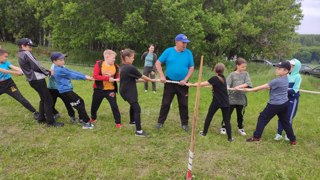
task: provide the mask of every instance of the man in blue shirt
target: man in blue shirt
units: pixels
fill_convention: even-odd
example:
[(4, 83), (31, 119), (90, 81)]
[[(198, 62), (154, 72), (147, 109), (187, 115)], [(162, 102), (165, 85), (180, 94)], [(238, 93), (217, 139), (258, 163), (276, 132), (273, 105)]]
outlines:
[[(190, 41), (185, 34), (178, 34), (175, 39), (175, 46), (166, 49), (156, 62), (156, 67), (158, 72), (160, 76), (161, 82), (165, 83), (160, 113), (156, 127), (158, 129), (162, 128), (165, 121), (169, 112), (171, 103), (176, 94), (178, 98), (179, 109), (181, 122), (181, 126), (183, 130), (188, 131), (188, 118), (189, 120), (188, 111), (188, 86), (185, 85), (194, 71), (194, 62), (192, 52), (186, 48)], [(178, 81), (179, 84), (170, 83), (166, 83), (165, 84), (166, 80)], [(162, 64), (166, 64), (166, 74), (164, 74), (162, 68)]]

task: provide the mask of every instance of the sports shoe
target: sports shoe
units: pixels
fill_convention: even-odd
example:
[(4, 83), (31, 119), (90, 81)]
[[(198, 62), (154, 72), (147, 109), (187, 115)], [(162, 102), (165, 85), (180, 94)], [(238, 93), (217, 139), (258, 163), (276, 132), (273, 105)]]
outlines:
[(122, 127), (120, 123), (118, 124), (116, 124), (116, 128), (120, 129)]
[(81, 119), (79, 119), (79, 124), (83, 124), (85, 122)]
[(284, 138), (286, 141), (290, 141), (290, 140), (287, 136), (286, 134), (284, 137)]
[(96, 123), (96, 120), (92, 118), (90, 118), (89, 122), (92, 123)]
[(131, 126), (135, 126), (136, 122), (135, 124), (135, 121), (131, 122), (129, 122), (130, 127)]
[(296, 141), (290, 141), (291, 146), (292, 145), (296, 145), (297, 144)]
[(199, 134), (204, 137), (207, 136), (205, 135), (207, 134), (202, 131), (200, 131)]
[(234, 138), (231, 138), (227, 140), (230, 142), (234, 141)]
[(163, 127), (163, 124), (159, 123), (158, 122), (155, 126), (156, 129), (159, 129)]
[(34, 119), (38, 121), (40, 117), (40, 113), (36, 111), (37, 112), (33, 112)]
[(53, 118), (56, 120), (57, 119), (61, 117), (62, 116), (58, 113), (56, 114), (54, 114)]
[(278, 134), (277, 133), (274, 139), (274, 140), (278, 141), (282, 139), (283, 139), (282, 135)]
[(93, 129), (94, 127), (94, 125), (89, 122), (85, 123), (84, 123), (82, 127), (82, 129)]
[(182, 125), (181, 127), (184, 131), (188, 132), (189, 128), (188, 125)]
[(70, 117), (70, 120), (72, 124), (76, 124), (77, 122), (75, 117)]
[(246, 133), (244, 129), (238, 129), (239, 134), (243, 135), (241, 136), (246, 136)]
[(225, 135), (226, 135), (226, 128), (221, 128), (220, 130), (220, 134)]
[(140, 137), (148, 137), (148, 134), (144, 131), (143, 130), (140, 134), (137, 130), (135, 133), (135, 136)]
[(245, 141), (250, 142), (259, 142), (261, 138), (252, 137), (250, 138), (249, 138)]
[(51, 123), (47, 124), (47, 127), (63, 127), (64, 125), (64, 123), (60, 122), (53, 122), (55, 123)]

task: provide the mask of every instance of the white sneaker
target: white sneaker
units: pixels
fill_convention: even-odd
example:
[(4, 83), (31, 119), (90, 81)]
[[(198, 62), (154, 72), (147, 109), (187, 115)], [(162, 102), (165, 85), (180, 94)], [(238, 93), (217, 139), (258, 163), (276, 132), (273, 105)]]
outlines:
[(246, 131), (245, 133), (244, 129), (238, 129), (238, 131), (242, 136), (246, 136)]
[(287, 136), (286, 134), (284, 137), (286, 141), (290, 141), (290, 140)]
[(282, 139), (283, 139), (282, 135), (278, 134), (277, 133), (274, 139), (274, 140), (278, 141)]
[(221, 128), (220, 130), (220, 134), (225, 135), (226, 135), (226, 128)]

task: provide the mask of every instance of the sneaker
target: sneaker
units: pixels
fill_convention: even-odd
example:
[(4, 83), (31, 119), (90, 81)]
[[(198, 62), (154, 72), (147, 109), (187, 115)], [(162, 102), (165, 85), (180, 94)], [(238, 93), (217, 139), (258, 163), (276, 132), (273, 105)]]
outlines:
[(259, 142), (261, 138), (252, 137), (250, 138), (249, 138), (245, 141), (250, 142)]
[(296, 141), (290, 141), (291, 146), (292, 145), (296, 145), (297, 144)]
[(290, 140), (287, 136), (286, 134), (284, 137), (284, 138), (286, 141), (290, 141)]
[(96, 120), (92, 118), (90, 118), (89, 122), (92, 123), (96, 123)]
[(40, 117), (40, 113), (36, 111), (36, 112), (33, 113), (34, 119), (38, 121)]
[(163, 124), (159, 123), (157, 123), (155, 127), (157, 129), (159, 129), (163, 127)]
[(188, 125), (182, 125), (181, 127), (184, 131), (188, 132), (189, 128)]
[(89, 122), (85, 123), (84, 123), (82, 127), (82, 129), (93, 129), (94, 127), (94, 125)]
[(199, 134), (204, 137), (207, 136), (205, 135), (207, 134), (202, 131), (200, 131)]
[(241, 136), (246, 136), (246, 131), (245, 133), (244, 129), (238, 129), (239, 134), (243, 135)]
[(148, 137), (148, 134), (144, 131), (143, 130), (140, 134), (137, 130), (135, 133), (135, 136), (140, 137)]
[(120, 129), (122, 127), (121, 124), (116, 124), (116, 128)]
[(135, 121), (131, 122), (129, 122), (130, 127), (131, 126), (135, 126), (136, 122), (135, 124)]
[(234, 138), (232, 138), (227, 140), (230, 142), (234, 141)]
[(53, 115), (55, 116), (53, 117), (55, 120), (61, 117), (62, 116), (58, 113)]
[(83, 124), (85, 122), (81, 119), (79, 119), (79, 124)]
[(220, 134), (225, 135), (226, 135), (226, 128), (221, 128), (220, 130)]
[(72, 124), (76, 124), (77, 122), (75, 117), (70, 117), (70, 120)]
[(278, 134), (277, 133), (274, 139), (274, 140), (278, 141), (282, 139), (283, 139), (282, 135)]
[(60, 122), (55, 122), (53, 123), (47, 124), (47, 127), (63, 127), (64, 125), (64, 123)]

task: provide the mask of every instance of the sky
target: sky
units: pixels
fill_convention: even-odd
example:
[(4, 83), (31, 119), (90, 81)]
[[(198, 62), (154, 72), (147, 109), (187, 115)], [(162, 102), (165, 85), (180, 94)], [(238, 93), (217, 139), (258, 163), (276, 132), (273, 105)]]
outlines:
[(301, 25), (295, 30), (300, 34), (320, 34), (320, 0), (302, 0), (302, 9), (304, 17), (302, 21), (301, 20)]

